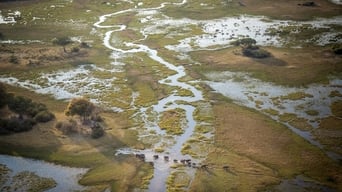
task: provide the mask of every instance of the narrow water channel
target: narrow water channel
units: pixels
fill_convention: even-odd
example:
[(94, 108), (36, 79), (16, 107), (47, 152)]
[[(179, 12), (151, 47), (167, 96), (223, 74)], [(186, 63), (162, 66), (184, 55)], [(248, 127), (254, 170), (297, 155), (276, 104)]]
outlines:
[[(144, 154), (146, 162), (153, 162), (154, 168), (154, 175), (149, 186), (149, 191), (166, 191), (166, 181), (171, 172), (170, 167), (173, 163), (173, 160), (177, 161), (183, 159), (190, 159), (190, 156), (181, 154), (181, 150), (183, 145), (192, 135), (197, 124), (193, 117), (195, 109), (190, 103), (202, 100), (203, 99), (202, 92), (191, 85), (187, 83), (178, 81), (187, 74), (183, 66), (176, 66), (173, 64), (166, 61), (159, 55), (157, 50), (149, 48), (148, 46), (134, 42), (125, 42), (125, 50), (115, 47), (115, 43), (112, 43), (111, 39), (113, 34), (124, 30), (128, 27), (124, 25), (101, 25), (108, 19), (124, 13), (135, 11), (136, 12), (150, 10), (157, 10), (163, 8), (166, 4), (181, 5), (185, 3), (185, 0), (180, 3), (163, 3), (158, 7), (154, 8), (142, 9), (133, 8), (105, 15), (99, 17), (99, 21), (94, 24), (95, 27), (103, 29), (110, 29), (105, 34), (103, 41), (105, 46), (109, 49), (113, 51), (112, 55), (119, 55), (141, 53), (145, 53), (148, 57), (171, 70), (177, 73), (159, 81), (159, 83), (178, 88), (179, 89), (185, 89), (191, 91), (193, 96), (179, 96), (176, 90), (170, 95), (160, 100), (157, 104), (150, 107), (141, 108), (138, 115), (146, 117), (142, 119), (145, 126), (150, 125), (154, 125), (152, 129), (157, 132), (162, 131), (158, 125), (158, 122), (151, 122), (147, 116), (146, 111), (151, 110), (158, 116), (163, 112), (174, 109), (180, 109), (185, 110), (186, 124), (184, 133), (176, 137), (175, 142), (173, 145), (167, 147), (163, 153), (156, 153), (149, 149), (147, 150), (120, 149), (117, 154), (127, 154), (131, 153), (140, 154)], [(188, 171), (190, 175), (194, 176), (194, 171)], [(158, 154), (158, 159), (154, 156)], [(177, 103), (182, 102), (182, 105)]]

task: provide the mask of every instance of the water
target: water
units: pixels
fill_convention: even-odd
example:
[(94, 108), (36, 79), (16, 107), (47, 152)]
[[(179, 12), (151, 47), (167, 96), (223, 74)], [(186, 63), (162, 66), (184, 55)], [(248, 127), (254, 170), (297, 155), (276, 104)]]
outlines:
[[(206, 82), (212, 89), (221, 94), (232, 99), (237, 103), (260, 111), (273, 109), (278, 114), (271, 114), (264, 112), (268, 116), (277, 121), (282, 123), (295, 133), (305, 139), (313, 145), (318, 147), (324, 150), (324, 146), (315, 139), (311, 132), (299, 129), (287, 122), (285, 122), (280, 119), (281, 115), (288, 114), (293, 114), (298, 118), (304, 119), (314, 129), (318, 128), (321, 120), (333, 115), (330, 108), (331, 104), (335, 102), (340, 101), (341, 97), (330, 97), (330, 95), (334, 90), (341, 94), (342, 94), (342, 82), (338, 79), (331, 79), (329, 84), (325, 85), (317, 84), (312, 84), (305, 87), (288, 87), (276, 85), (272, 83), (265, 82), (252, 78), (246, 73), (227, 72), (208, 73), (206, 77), (211, 80)], [(307, 97), (296, 100), (286, 98), (287, 95), (297, 93), (299, 92), (307, 94)], [(342, 159), (342, 156), (330, 151), (325, 151), (328, 157), (338, 161), (338, 160)], [(305, 112), (309, 110), (317, 111), (317, 114), (311, 115)], [(281, 97), (286, 97), (282, 99)]]
[[(202, 92), (197, 89), (193, 86), (187, 83), (178, 80), (186, 75), (185, 70), (183, 66), (177, 66), (164, 60), (161, 56), (158, 55), (158, 51), (150, 48), (146, 45), (130, 42), (124, 42), (125, 50), (115, 47), (115, 43), (111, 42), (112, 35), (116, 32), (122, 31), (126, 29), (126, 25), (102, 25), (106, 20), (107, 18), (133, 11), (139, 12), (142, 15), (151, 14), (155, 14), (155, 10), (161, 9), (167, 4), (172, 4), (170, 3), (164, 3), (159, 6), (160, 7), (144, 9), (129, 9), (109, 14), (104, 15), (99, 18), (99, 21), (94, 24), (95, 27), (105, 29), (115, 29), (106, 31), (103, 43), (107, 48), (113, 51), (112, 55), (121, 55), (139, 53), (144, 53), (149, 57), (155, 61), (171, 70), (177, 73), (159, 81), (159, 83), (188, 90), (194, 95), (192, 96), (181, 96), (177, 95), (177, 91), (161, 100), (155, 105), (148, 108), (141, 108), (136, 116), (142, 116), (144, 125), (147, 126), (154, 125), (152, 129), (161, 134), (161, 130), (157, 122), (148, 120), (148, 116), (145, 112), (149, 110), (153, 110), (152, 114), (157, 114), (157, 116), (166, 111), (174, 109), (182, 109), (185, 111), (187, 123), (184, 133), (176, 137), (174, 144), (166, 148), (164, 153), (157, 153), (150, 150), (139, 150), (125, 149), (119, 150), (117, 154), (127, 153), (144, 154), (146, 158), (145, 162), (153, 162), (154, 168), (154, 176), (150, 182), (149, 191), (166, 191), (166, 180), (170, 173), (170, 167), (175, 159), (178, 160), (187, 158), (191, 158), (187, 155), (182, 155), (181, 150), (183, 145), (193, 134), (196, 123), (193, 117), (195, 107), (188, 104), (177, 104), (178, 101), (189, 103), (199, 101), (203, 99)], [(180, 5), (185, 3), (186, 1), (179, 3), (173, 3), (173, 5)], [(166, 161), (162, 158), (167, 155), (170, 159)], [(156, 159), (152, 157), (157, 154), (160, 158)], [(188, 172), (193, 176), (194, 172)]]
[(78, 184), (78, 180), (88, 171), (88, 169), (80, 168), (75, 168), (58, 165), (46, 162), (39, 160), (35, 160), (27, 158), (19, 157), (4, 155), (0, 155), (0, 164), (6, 165), (12, 172), (10, 173), (12, 177), (20, 172), (27, 171), (36, 173), (39, 177), (52, 178), (57, 184), (57, 186), (47, 191), (50, 192), (58, 192), (62, 191), (69, 192), (67, 191), (85, 190), (85, 187)]

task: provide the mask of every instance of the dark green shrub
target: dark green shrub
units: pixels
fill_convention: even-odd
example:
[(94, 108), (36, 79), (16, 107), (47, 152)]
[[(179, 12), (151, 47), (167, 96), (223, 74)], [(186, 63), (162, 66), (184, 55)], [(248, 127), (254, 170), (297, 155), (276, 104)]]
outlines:
[(65, 48), (65, 46), (72, 43), (72, 40), (68, 37), (57, 37), (59, 38), (54, 38), (52, 41), (53, 44), (62, 46), (65, 53), (67, 52)]
[(10, 61), (9, 59), (10, 63), (16, 64), (19, 64), (19, 60), (17, 56), (11, 55), (10, 57)]
[(26, 110), (26, 114), (32, 116), (30, 117), (34, 117), (39, 113), (43, 111), (48, 111), (47, 107), (44, 104), (32, 102), (29, 108)]
[(6, 129), (10, 132), (22, 132), (31, 130), (36, 123), (33, 119), (27, 118), (29, 119), (24, 119), (12, 118), (8, 120), (5, 129)]
[(81, 42), (80, 45), (81, 48), (89, 48), (91, 46), (85, 42)]
[(18, 113), (20, 115), (26, 114), (27, 110), (28, 109), (30, 108), (32, 104), (32, 100), (27, 98), (25, 98), (21, 96), (15, 96), (17, 97), (13, 97), (8, 103), (8, 105), (9, 109), (16, 113)]
[(92, 127), (92, 131), (91, 136), (94, 140), (95, 139), (102, 137), (104, 134), (104, 129), (97, 123)]
[(8, 93), (7, 92), (5, 87), (4, 84), (0, 83), (0, 108), (1, 108), (8, 104), (9, 100), (11, 100), (12, 97), (13, 99), (13, 95)]
[(92, 116), (91, 119), (92, 121), (99, 122), (103, 122), (103, 118), (101, 116), (97, 115), (96, 116)]
[(0, 119), (0, 135), (4, 135), (12, 133), (7, 129), (8, 120), (6, 119)]
[(78, 47), (73, 47), (71, 50), (71, 52), (76, 53), (80, 51), (80, 48)]
[(248, 56), (246, 57), (259, 58), (266, 58), (271, 56), (271, 55), (268, 51), (261, 49), (253, 47), (249, 47), (242, 50), (243, 55)]
[(246, 46), (254, 45), (256, 44), (256, 40), (251, 38), (242, 38), (244, 39), (239, 39), (231, 43), (232, 44), (235, 46), (241, 46), (239, 45)]
[(55, 118), (54, 114), (51, 113), (51, 112), (44, 110), (45, 111), (41, 111), (35, 115), (34, 120), (37, 122), (47, 122)]
[(24, 120), (23, 120), (20, 125), (20, 130), (19, 132), (27, 131), (31, 130), (36, 123), (33, 119), (29, 118)]

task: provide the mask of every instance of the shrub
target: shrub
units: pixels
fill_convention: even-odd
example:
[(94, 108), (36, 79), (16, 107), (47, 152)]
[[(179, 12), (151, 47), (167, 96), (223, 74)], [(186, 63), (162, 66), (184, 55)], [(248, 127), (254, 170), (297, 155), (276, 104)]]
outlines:
[(4, 119), (0, 119), (0, 135), (10, 134), (10, 132), (7, 128), (8, 120)]
[(7, 121), (4, 128), (5, 129), (9, 132), (22, 132), (31, 130), (36, 123), (33, 119), (30, 118), (26, 119), (21, 119), (23, 120), (16, 118), (12, 118), (8, 120)]
[(251, 38), (242, 38), (244, 39), (239, 39), (231, 43), (232, 44), (235, 46), (241, 46), (239, 45), (248, 46), (256, 44), (256, 40)]
[(80, 51), (79, 47), (73, 47), (71, 50), (71, 52), (76, 53)]
[(38, 122), (47, 122), (55, 118), (54, 114), (48, 111), (44, 110), (45, 111), (41, 111), (35, 115), (34, 120)]
[(19, 132), (27, 131), (31, 130), (36, 123), (33, 119), (29, 118), (28, 119), (24, 119), (20, 124), (20, 128)]
[(103, 118), (100, 116), (98, 115), (94, 116), (96, 115), (92, 116), (91, 115), (91, 120), (97, 122), (103, 122)]
[(31, 115), (29, 116), (34, 117), (39, 113), (44, 111), (48, 111), (46, 106), (44, 104), (32, 102), (29, 107), (26, 111), (26, 114)]
[(72, 43), (72, 40), (68, 37), (57, 37), (59, 38), (54, 38), (52, 41), (53, 44), (62, 46), (65, 53), (67, 52), (65, 48), (65, 46)]
[(12, 94), (7, 93), (6, 89), (4, 84), (0, 83), (0, 108), (5, 107), (3, 106), (7, 105), (8, 101), (13, 97)]
[(63, 132), (63, 134), (68, 134), (77, 133), (78, 130), (77, 123), (75, 120), (71, 119), (67, 121), (62, 121), (57, 123), (56, 126), (56, 128)]
[(81, 42), (80, 45), (81, 48), (90, 48), (90, 45), (85, 42)]
[(248, 56), (246, 57), (259, 58), (263, 58), (270, 57), (271, 55), (268, 51), (261, 49), (253, 47), (247, 47), (242, 50), (243, 55)]
[(92, 127), (92, 131), (91, 136), (94, 140), (95, 139), (102, 137), (104, 134), (104, 129), (97, 123)]
[(9, 61), (14, 64), (19, 64), (19, 60), (17, 56), (12, 55), (11, 54), (10, 59)]
[(31, 99), (28, 99), (21, 96), (15, 96), (17, 97), (13, 97), (8, 103), (8, 105), (9, 109), (21, 115), (26, 113), (29, 108), (31, 107), (32, 101)]

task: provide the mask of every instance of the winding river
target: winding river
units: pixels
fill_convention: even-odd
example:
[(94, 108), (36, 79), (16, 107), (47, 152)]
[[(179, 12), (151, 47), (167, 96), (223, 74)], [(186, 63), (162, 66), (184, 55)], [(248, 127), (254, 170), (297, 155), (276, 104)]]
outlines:
[[(123, 149), (118, 150), (117, 154), (127, 154), (131, 153), (140, 154), (144, 154), (147, 162), (153, 162), (154, 168), (154, 176), (150, 182), (149, 191), (166, 191), (166, 181), (170, 173), (170, 166), (173, 164), (171, 160), (190, 159), (191, 157), (187, 155), (182, 155), (181, 150), (183, 145), (193, 134), (196, 123), (193, 116), (195, 109), (190, 103), (202, 100), (203, 99), (202, 92), (191, 85), (187, 83), (178, 80), (186, 75), (185, 70), (183, 66), (177, 66), (164, 60), (161, 56), (158, 55), (158, 51), (150, 48), (146, 45), (130, 42), (125, 42), (126, 49), (125, 50), (115, 47), (114, 43), (111, 40), (112, 35), (116, 32), (124, 31), (127, 27), (124, 25), (102, 25), (107, 19), (129, 12), (136, 12), (162, 9), (165, 5), (170, 4), (176, 6), (186, 3), (186, 0), (184, 0), (180, 3), (162, 3), (159, 7), (153, 8), (139, 9), (135, 8), (104, 15), (99, 18), (99, 21), (94, 24), (95, 27), (103, 29), (110, 29), (105, 34), (103, 44), (109, 49), (113, 51), (112, 55), (118, 55), (140, 53), (145, 53), (148, 57), (171, 70), (177, 73), (159, 81), (159, 83), (191, 91), (194, 96), (178, 96), (177, 91), (166, 97), (160, 100), (157, 104), (147, 108), (141, 108), (137, 114), (141, 116), (148, 116), (145, 112), (152, 108), (153, 113), (159, 115), (163, 112), (174, 109), (182, 109), (185, 111), (187, 124), (184, 133), (179, 136), (175, 139), (176, 142), (172, 145), (167, 147), (163, 153), (157, 153), (152, 150), (145, 150)], [(157, 122), (148, 120), (150, 118), (143, 118), (145, 126), (154, 125), (152, 129), (158, 132), (162, 132)], [(156, 160), (153, 156), (158, 154), (159, 160)], [(189, 174), (193, 176), (194, 171), (189, 171)], [(162, 158), (168, 156), (167, 160)], [(145, 39), (148, 37), (145, 34)], [(177, 103), (182, 102), (182, 105)]]

